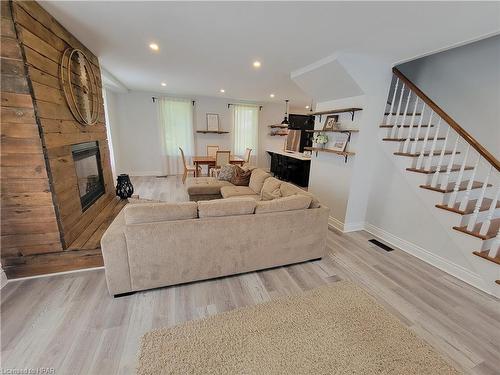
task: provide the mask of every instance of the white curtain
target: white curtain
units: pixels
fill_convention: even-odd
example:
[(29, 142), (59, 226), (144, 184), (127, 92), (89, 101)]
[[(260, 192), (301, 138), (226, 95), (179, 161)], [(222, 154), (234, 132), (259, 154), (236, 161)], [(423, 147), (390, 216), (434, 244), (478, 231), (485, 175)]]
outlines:
[(258, 144), (259, 111), (259, 106), (245, 105), (233, 105), (233, 151), (235, 155), (243, 156), (246, 148), (251, 148), (253, 157), (252, 157), (254, 164), (256, 161), (257, 150)]
[(183, 149), (188, 165), (195, 151), (194, 144), (193, 121), (193, 108), (192, 101), (188, 99), (168, 98), (159, 98), (159, 122), (161, 126), (163, 142), (163, 146), (165, 165), (165, 175), (171, 175), (182, 174), (183, 170), (182, 159), (180, 154), (179, 147)]

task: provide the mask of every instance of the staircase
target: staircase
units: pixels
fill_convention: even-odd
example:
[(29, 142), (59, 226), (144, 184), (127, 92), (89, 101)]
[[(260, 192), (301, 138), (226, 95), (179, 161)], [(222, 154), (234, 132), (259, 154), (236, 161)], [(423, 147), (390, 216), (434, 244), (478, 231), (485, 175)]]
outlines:
[(449, 224), (450, 228), (460, 234), (458, 240), (462, 246), (470, 246), (470, 254), (498, 267), (492, 274), (496, 276), (490, 281), (495, 295), (500, 296), (500, 204), (499, 200), (500, 188), (500, 162), (396, 68), (393, 68), (394, 75), (383, 123), (380, 127), (386, 133), (382, 140), (396, 145), (395, 157), (404, 158), (407, 164), (406, 171), (410, 174), (418, 174), (422, 182), (417, 186), (435, 194), (436, 209), (449, 214), (443, 216), (443, 222)]

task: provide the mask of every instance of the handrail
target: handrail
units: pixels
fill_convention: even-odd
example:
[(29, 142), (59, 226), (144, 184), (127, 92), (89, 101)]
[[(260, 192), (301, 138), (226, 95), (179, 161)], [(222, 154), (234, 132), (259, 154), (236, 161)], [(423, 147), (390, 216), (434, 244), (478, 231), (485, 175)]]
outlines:
[(500, 162), (474, 138), (454, 120), (445, 112), (414, 84), (399, 70), (395, 67), (393, 67), (392, 71), (398, 78), (404, 82), (407, 87), (408, 87), (418, 96), (437, 114), (452, 128), (463, 138), (482, 156), (500, 172)]

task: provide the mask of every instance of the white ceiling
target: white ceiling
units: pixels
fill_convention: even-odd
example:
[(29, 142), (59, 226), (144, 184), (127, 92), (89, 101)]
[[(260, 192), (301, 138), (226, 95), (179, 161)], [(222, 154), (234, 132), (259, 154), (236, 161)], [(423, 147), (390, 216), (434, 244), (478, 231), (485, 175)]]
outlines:
[[(289, 97), (296, 106), (311, 101), (290, 78), (291, 72), (334, 53), (349, 52), (384, 58), (390, 63), (406, 60), (460, 43), (500, 32), (500, 2), (123, 2), (45, 1), (40, 4), (98, 56), (103, 66), (131, 90), (151, 91), (182, 95), (205, 95), (257, 101), (279, 101)], [(152, 52), (147, 45), (154, 41), (161, 47), (158, 53)], [(254, 60), (262, 61), (262, 67), (257, 70), (251, 66)], [(164, 89), (159, 85), (162, 80), (168, 84)], [(270, 93), (276, 93), (275, 99), (268, 98)], [(225, 94), (219, 94), (219, 88), (225, 88)]]

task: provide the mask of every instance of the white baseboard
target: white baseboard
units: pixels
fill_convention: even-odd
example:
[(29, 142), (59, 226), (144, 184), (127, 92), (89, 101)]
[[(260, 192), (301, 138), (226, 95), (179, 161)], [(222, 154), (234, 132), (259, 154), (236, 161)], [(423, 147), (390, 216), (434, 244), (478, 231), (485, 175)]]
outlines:
[(356, 223), (344, 223), (337, 219), (331, 216), (330, 215), (328, 224), (330, 228), (333, 228), (343, 233), (347, 233), (362, 230), (364, 229), (365, 224), (364, 222)]
[(439, 256), (413, 243), (407, 241), (369, 223), (365, 223), (364, 230), (383, 240), (385, 242), (420, 259), (441, 270), (489, 294), (491, 291), (486, 288), (482, 278), (477, 274), (465, 268)]

